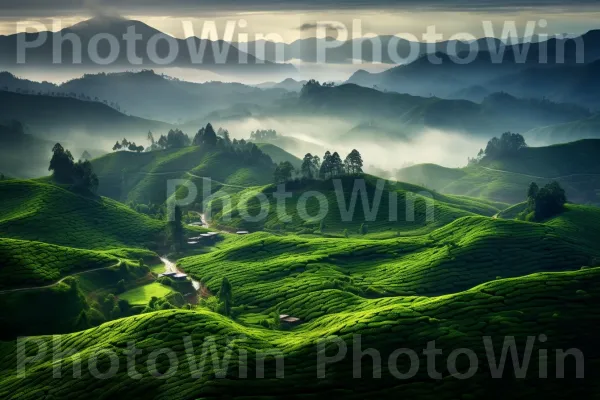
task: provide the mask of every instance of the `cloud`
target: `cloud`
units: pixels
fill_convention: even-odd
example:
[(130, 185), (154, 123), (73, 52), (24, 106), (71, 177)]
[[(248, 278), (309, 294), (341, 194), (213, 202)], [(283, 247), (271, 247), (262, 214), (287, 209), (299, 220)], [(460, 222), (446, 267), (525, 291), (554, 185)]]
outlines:
[(301, 27), (296, 28), (302, 32), (315, 30), (317, 27), (321, 26), (325, 27), (326, 30), (336, 30), (340, 28), (344, 28), (346, 27), (342, 24), (328, 23), (320, 23), (322, 24), (314, 23), (305, 23), (300, 26)]

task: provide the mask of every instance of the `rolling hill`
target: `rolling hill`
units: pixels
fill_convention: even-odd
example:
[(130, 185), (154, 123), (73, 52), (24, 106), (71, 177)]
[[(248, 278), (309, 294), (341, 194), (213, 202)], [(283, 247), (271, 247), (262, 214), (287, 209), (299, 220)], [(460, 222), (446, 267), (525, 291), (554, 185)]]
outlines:
[[(430, 231), (463, 216), (472, 215), (494, 215), (506, 205), (454, 196), (447, 196), (429, 192), (422, 187), (379, 179), (371, 176), (357, 177), (348, 176), (340, 178), (338, 183), (341, 187), (335, 186), (334, 180), (288, 182), (285, 187), (287, 193), (285, 206), (280, 208), (276, 185), (249, 188), (230, 195), (231, 206), (217, 196), (211, 202), (213, 221), (216, 225), (230, 229), (287, 231), (312, 234), (318, 232), (320, 225), (319, 215), (324, 216), (325, 232), (333, 235), (342, 236), (346, 229), (350, 235), (355, 235), (362, 224), (368, 225), (368, 231), (374, 234), (392, 236), (402, 233), (407, 234), (418, 234)], [(367, 196), (367, 204), (362, 199), (363, 195)]]
[[(565, 123), (587, 118), (592, 114), (586, 109), (575, 105), (553, 103), (545, 100), (519, 99), (504, 93), (492, 93), (480, 104), (465, 100), (450, 100), (433, 97), (422, 97), (390, 92), (383, 92), (353, 84), (345, 84), (333, 87), (316, 84), (311, 84), (296, 98), (288, 98), (271, 107), (247, 107), (237, 111), (233, 108), (211, 115), (212, 120), (224, 118), (246, 119), (250, 117), (260, 119), (280, 119), (282, 123), (292, 117), (319, 123), (324, 119), (338, 121), (354, 126), (367, 124), (384, 127), (381, 131), (376, 130), (370, 139), (390, 140), (388, 139), (404, 140), (414, 138), (427, 128), (486, 137), (492, 132), (503, 132), (507, 131), (524, 132), (534, 128), (554, 123)], [(396, 133), (391, 138), (389, 132)]]
[(93, 167), (100, 180), (99, 194), (124, 202), (163, 204), (166, 200), (167, 181), (171, 179), (184, 179), (192, 181), (198, 188), (198, 202), (202, 202), (203, 190), (203, 177), (212, 180), (211, 187), (212, 193), (224, 187), (241, 188), (265, 184), (272, 181), (275, 166), (272, 162), (258, 163), (234, 151), (197, 146), (178, 149), (173, 149), (143, 153), (121, 152), (112, 153), (92, 161)]
[[(125, 136), (132, 138), (145, 138), (149, 130), (156, 132), (167, 132), (170, 128), (169, 124), (125, 115), (106, 105), (98, 102), (80, 100), (75, 98), (40, 95), (28, 95), (4, 91), (0, 91), (0, 103), (4, 104), (0, 111), (0, 120), (17, 120), (24, 124), (40, 138), (58, 140), (70, 140), (76, 137), (80, 140), (86, 138), (101, 143), (107, 140), (121, 139)], [(101, 144), (94, 144), (93, 147), (104, 147)]]
[[(28, 365), (25, 377), (17, 377), (17, 341), (0, 343), (1, 395), (33, 399), (44, 393), (68, 399), (84, 396), (139, 397), (155, 396), (182, 399), (219, 396), (244, 397), (276, 397), (288, 394), (290, 390), (307, 398), (330, 398), (334, 396), (356, 399), (400, 395), (412, 398), (431, 395), (439, 399), (455, 399), (468, 392), (475, 398), (485, 396), (492, 387), (497, 395), (540, 396), (550, 399), (593, 397), (599, 387), (595, 380), (576, 380), (574, 375), (582, 373), (570, 359), (564, 364), (566, 380), (549, 373), (560, 366), (557, 358), (549, 356), (546, 362), (549, 378), (539, 382), (541, 349), (570, 349), (575, 345), (585, 356), (586, 374), (596, 375), (599, 355), (593, 329), (600, 321), (595, 305), (600, 297), (600, 271), (595, 268), (571, 272), (537, 274), (520, 278), (497, 280), (454, 295), (429, 298), (363, 299), (351, 296), (341, 297), (339, 291), (329, 291), (322, 296), (305, 298), (302, 306), (334, 310), (331, 314), (318, 317), (291, 333), (246, 326), (211, 312), (170, 310), (117, 320), (83, 332), (59, 336), (64, 350), (75, 349), (84, 361), (102, 349), (111, 350), (121, 365), (126, 365), (126, 344), (134, 342), (142, 354), (133, 359), (137, 379), (130, 379), (125, 368), (118, 368), (114, 374), (102, 380), (95, 379), (87, 368), (82, 368), (82, 377), (75, 378), (65, 372), (62, 379), (52, 379), (53, 363), (50, 351)], [(342, 342), (354, 349), (353, 335), (361, 335), (361, 349), (376, 348), (385, 363), (396, 348), (414, 349), (418, 365), (406, 357), (394, 358), (398, 370), (374, 367), (372, 360), (365, 357), (361, 363), (363, 379), (352, 379), (356, 364), (347, 352), (336, 362), (328, 363), (320, 378), (316, 379), (315, 357), (320, 349), (328, 349), (328, 354), (337, 354), (335, 348)], [(500, 380), (490, 377), (489, 361), (496, 365), (498, 358), (490, 359), (482, 338), (488, 336), (495, 354), (499, 354), (505, 336), (514, 337), (518, 346), (524, 346), (527, 337), (539, 338), (540, 332), (546, 332), (544, 341), (536, 341), (525, 379), (515, 379), (509, 366)], [(431, 340), (447, 359), (450, 349), (468, 348), (477, 356), (479, 368), (467, 380), (456, 379), (455, 370), (467, 371), (469, 364), (454, 361), (457, 370), (438, 363), (436, 369), (444, 381), (434, 380), (427, 372), (426, 356), (421, 352)], [(223, 369), (208, 361), (201, 373), (184, 360), (192, 354), (196, 359), (202, 354), (203, 344), (207, 338), (214, 338), (215, 354), (221, 355), (230, 350), (229, 368)], [(165, 348), (171, 349), (178, 364), (177, 377), (160, 380), (154, 378), (171, 370), (168, 357), (148, 370), (148, 355)], [(284, 355), (284, 375), (275, 380), (276, 364), (272, 357), (264, 365), (265, 379), (257, 379), (257, 357), (269, 351)], [(73, 371), (74, 357), (61, 356), (62, 371)], [(246, 380), (238, 368), (241, 354), (248, 365)], [(411, 370), (411, 378), (399, 381), (397, 373)], [(186, 352), (182, 337), (189, 337), (194, 347)], [(244, 342), (227, 343), (225, 337), (245, 337)], [(34, 342), (25, 344), (28, 354), (37, 354)], [(52, 336), (44, 336), (37, 338), (51, 347)], [(380, 371), (381, 379), (372, 377)]]
[(13, 180), (0, 181), (0, 195), (2, 199), (0, 206), (0, 237), (43, 242), (50, 244), (86, 249), (103, 250), (127, 247), (155, 247), (159, 235), (164, 229), (164, 222), (144, 216), (113, 200), (102, 197), (91, 198), (79, 195), (52, 184), (33, 181)]
[(430, 164), (418, 165), (402, 169), (397, 172), (396, 178), (403, 181), (419, 184), (444, 193), (483, 198), (515, 204), (523, 201), (529, 184), (534, 181), (541, 185), (556, 181), (566, 190), (570, 201), (577, 203), (587, 203), (598, 204), (600, 187), (600, 165), (597, 160), (596, 154), (600, 148), (600, 140), (591, 139), (543, 147), (529, 147), (520, 149), (515, 155), (491, 159), (485, 158), (478, 163), (461, 169), (452, 169)]

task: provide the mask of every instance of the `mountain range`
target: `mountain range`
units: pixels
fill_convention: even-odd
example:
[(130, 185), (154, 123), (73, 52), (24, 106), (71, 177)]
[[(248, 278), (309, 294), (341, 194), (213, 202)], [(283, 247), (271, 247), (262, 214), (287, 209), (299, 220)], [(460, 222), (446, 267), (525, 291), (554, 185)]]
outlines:
[[(244, 53), (234, 46), (224, 41), (213, 41), (190, 37), (184, 40), (174, 38), (142, 22), (118, 17), (96, 17), (55, 32), (23, 33), (0, 37), (0, 68), (8, 68), (39, 69), (37, 68), (89, 70), (113, 70), (170, 67), (201, 69), (239, 76), (272, 76), (276, 74), (293, 75), (296, 71), (294, 67), (288, 64), (277, 64), (267, 61), (260, 60), (250, 54)], [(19, 61), (18, 53), (19, 39), (29, 43), (46, 38), (38, 47), (25, 48), (25, 63)], [(132, 45), (124, 38), (130, 28), (140, 37)], [(108, 40), (96, 40), (99, 34), (112, 36), (117, 39), (111, 44)]]

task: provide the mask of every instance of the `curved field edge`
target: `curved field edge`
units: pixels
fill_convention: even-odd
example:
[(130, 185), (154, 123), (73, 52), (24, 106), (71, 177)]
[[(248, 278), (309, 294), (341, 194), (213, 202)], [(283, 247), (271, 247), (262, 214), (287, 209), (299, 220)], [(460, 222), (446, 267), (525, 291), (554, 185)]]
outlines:
[[(512, 395), (521, 398), (533, 395), (556, 399), (569, 395), (590, 398), (597, 394), (598, 380), (570, 381), (578, 371), (574, 362), (565, 364), (567, 380), (551, 376), (540, 385), (540, 349), (571, 349), (575, 346), (585, 355), (586, 373), (597, 377), (600, 358), (594, 327), (600, 322), (600, 313), (594, 305), (600, 300), (600, 268), (590, 268), (577, 271), (539, 274), (487, 283), (461, 293), (433, 298), (416, 298), (380, 305), (378, 300), (367, 300), (342, 312), (320, 318), (291, 333), (241, 325), (217, 314), (205, 311), (169, 310), (117, 320), (86, 331), (67, 335), (39, 337), (22, 344), (18, 353), (16, 341), (0, 343), (0, 396), (26, 399), (47, 396), (61, 398), (126, 398), (145, 396), (161, 399), (221, 398), (225, 396), (243, 398), (284, 396), (291, 394), (311, 398), (338, 396), (355, 399), (376, 396), (421, 396), (427, 392), (431, 399), (484, 398), (492, 387), (497, 395)], [(508, 366), (504, 379), (491, 379), (484, 338), (488, 336), (495, 356), (499, 357), (504, 340), (510, 336), (521, 350), (529, 338), (535, 340), (543, 333), (547, 340), (535, 343), (525, 379), (514, 379), (514, 370)], [(441, 361), (435, 368), (440, 374), (440, 380), (428, 377), (426, 357), (422, 352), (433, 340), (446, 359), (454, 349), (470, 349), (477, 357), (479, 370), (468, 380), (457, 379)], [(76, 360), (88, 360), (101, 350), (114, 352), (121, 366), (114, 375), (106, 379), (94, 379), (84, 362), (81, 377), (71, 377)], [(396, 349), (414, 349), (420, 362), (413, 376), (405, 380), (392, 376), (386, 362)], [(23, 376), (17, 377), (17, 356), (34, 356), (42, 343), (48, 348), (59, 341), (62, 351), (75, 350), (79, 358), (62, 355), (54, 359), (50, 350), (26, 366)], [(356, 369), (352, 354), (358, 344), (356, 335), (360, 335), (360, 349), (375, 348), (384, 360), (383, 369), (374, 371), (372, 358), (365, 356), (359, 364), (364, 379), (352, 379)], [(324, 379), (317, 379), (316, 357), (319, 343), (326, 338), (326, 344), (319, 348), (332, 358), (343, 341), (350, 353), (326, 365)], [(257, 370), (256, 357), (270, 351), (283, 356), (285, 376), (275, 379), (276, 362), (272, 360), (265, 362), (266, 379), (255, 379)], [(147, 363), (151, 352), (168, 348), (178, 361), (178, 373), (156, 379), (171, 366), (166, 356), (158, 359), (153, 377)], [(227, 350), (231, 351), (228, 369), (207, 358), (202, 374), (191, 376), (201, 359), (205, 342), (214, 348), (220, 361)], [(127, 345), (133, 341), (140, 352), (133, 360), (136, 374), (132, 376), (127, 357)], [(394, 359), (398, 371), (408, 371), (411, 366), (408, 356)], [(54, 369), (59, 361), (62, 379), (53, 379)], [(558, 359), (549, 358), (547, 371), (554, 371)], [(247, 367), (248, 379), (240, 378), (239, 365)], [(468, 363), (456, 362), (460, 371), (467, 371)], [(101, 364), (105, 372), (110, 365), (105, 356)], [(381, 371), (381, 379), (368, 378)]]

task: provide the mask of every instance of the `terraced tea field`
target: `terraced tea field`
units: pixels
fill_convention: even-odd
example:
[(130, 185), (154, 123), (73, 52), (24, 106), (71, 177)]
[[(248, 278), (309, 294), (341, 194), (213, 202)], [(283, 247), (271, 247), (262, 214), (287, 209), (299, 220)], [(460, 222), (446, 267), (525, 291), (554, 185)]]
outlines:
[(43, 243), (8, 239), (0, 239), (0, 290), (22, 287), (42, 286), (57, 281), (70, 273), (109, 266), (118, 263), (118, 258), (108, 253), (82, 250), (52, 245)]
[[(257, 327), (247, 327), (212, 312), (169, 310), (117, 320), (83, 332), (59, 336), (64, 350), (76, 349), (81, 360), (87, 360), (97, 352), (110, 350), (119, 360), (119, 367), (111, 377), (96, 380), (82, 362), (82, 377), (72, 378), (73, 357), (61, 358), (62, 379), (52, 379), (54, 362), (50, 352), (28, 365), (25, 377), (16, 377), (16, 342), (0, 342), (0, 396), (34, 399), (44, 396), (66, 399), (127, 397), (132, 398), (145, 397), (179, 399), (220, 397), (243, 398), (294, 396), (305, 398), (339, 398), (360, 399), (387, 396), (432, 399), (484, 398), (492, 388), (495, 396), (542, 396), (549, 399), (576, 398), (593, 398), (598, 390), (598, 381), (577, 381), (573, 379), (581, 370), (576, 369), (572, 356), (564, 362), (566, 379), (557, 379), (554, 372), (559, 362), (552, 351), (546, 361), (548, 377), (541, 386), (538, 379), (542, 371), (538, 349), (570, 349), (574, 342), (585, 356), (587, 374), (596, 374), (600, 365), (600, 351), (594, 330), (600, 321), (600, 313), (595, 305), (600, 299), (600, 267), (570, 272), (546, 273), (491, 282), (460, 293), (439, 297), (415, 297), (400, 299), (356, 299), (334, 313), (319, 317), (289, 333)], [(497, 358), (491, 360), (482, 340), (486, 337), (498, 357), (505, 336), (514, 337), (516, 345), (523, 349), (527, 337), (538, 338), (542, 331), (545, 335), (545, 341), (535, 341), (525, 379), (511, 379), (512, 370), (505, 371), (506, 379), (491, 379), (489, 362), (497, 363)], [(361, 334), (360, 349), (376, 349), (381, 356), (381, 369), (375, 368), (372, 357), (365, 356), (360, 363), (362, 379), (353, 379), (353, 351), (359, 344), (353, 341), (356, 334)], [(229, 363), (217, 365), (208, 361), (200, 372), (197, 364), (190, 364), (190, 354), (200, 361), (205, 341), (211, 339), (219, 356), (229, 352)], [(258, 354), (269, 352), (283, 355), (283, 375), (275, 380), (276, 362), (269, 357), (265, 364), (265, 379), (256, 379)], [(475, 356), (477, 369), (465, 380), (451, 375), (468, 373), (467, 357), (452, 360), (451, 349), (470, 348)], [(427, 369), (432, 367), (422, 352), (433, 341), (436, 349), (443, 349), (433, 367), (440, 379), (432, 379)], [(127, 375), (127, 342), (135, 342), (140, 353), (133, 359), (136, 380)], [(342, 356), (326, 363), (321, 380), (317, 378), (316, 360), (319, 343), (328, 357)], [(176, 370), (169, 370), (174, 364), (167, 356), (148, 363), (152, 351), (166, 348), (173, 352), (172, 357), (178, 361)], [(391, 362), (397, 369), (387, 368), (388, 359), (400, 348), (415, 349), (416, 360), (395, 355)], [(26, 344), (26, 355), (36, 355), (40, 339), (50, 346), (53, 338), (48, 336)], [(154, 374), (166, 374), (160, 380), (151, 375), (150, 365), (157, 365)], [(340, 343), (345, 343), (348, 352), (338, 354)], [(108, 371), (108, 357), (104, 355), (102, 367)], [(247, 379), (240, 375), (240, 364), (247, 373)], [(183, 337), (189, 337), (188, 348), (184, 346)]]
[(164, 230), (164, 222), (158, 221), (137, 213), (122, 204), (106, 198), (90, 198), (79, 195), (51, 184), (32, 181), (11, 180), (0, 182), (0, 237), (43, 242), (57, 245), (87, 249), (106, 249), (124, 247), (146, 247), (154, 241), (159, 233)]
[[(322, 239), (267, 235), (262, 232), (222, 244), (213, 252), (180, 260), (179, 266), (196, 279), (205, 283), (212, 292), (217, 291), (223, 277), (227, 277), (233, 286), (236, 300), (240, 305), (249, 305), (264, 310), (299, 301), (311, 293), (330, 289), (334, 289), (369, 297), (422, 295), (431, 296), (455, 293), (495, 279), (521, 276), (546, 271), (576, 270), (600, 256), (600, 249), (590, 238), (600, 237), (600, 225), (593, 225), (594, 217), (600, 216), (596, 208), (572, 207), (562, 216), (543, 224), (493, 219), (484, 217), (464, 217), (428, 235), (375, 241), (356, 239)], [(567, 229), (573, 219), (577, 220), (580, 214), (586, 214), (590, 222), (588, 231), (574, 232)], [(303, 318), (313, 314), (312, 310), (305, 310)]]
[[(217, 198), (211, 202), (214, 224), (228, 228), (256, 231), (264, 229), (311, 233), (319, 232), (320, 220), (324, 215), (325, 232), (341, 237), (346, 228), (350, 235), (356, 235), (360, 226), (366, 223), (369, 232), (394, 236), (399, 232), (416, 235), (428, 232), (464, 216), (475, 215), (492, 216), (508, 205), (458, 196), (448, 196), (428, 191), (422, 187), (396, 182), (380, 180), (369, 175), (363, 178), (345, 177), (339, 180), (342, 190), (338, 191), (332, 180), (324, 181), (290, 182), (285, 185), (286, 193), (285, 207), (274, 185), (246, 189), (230, 195), (227, 201)], [(361, 192), (354, 191), (360, 188)]]

